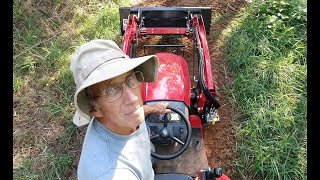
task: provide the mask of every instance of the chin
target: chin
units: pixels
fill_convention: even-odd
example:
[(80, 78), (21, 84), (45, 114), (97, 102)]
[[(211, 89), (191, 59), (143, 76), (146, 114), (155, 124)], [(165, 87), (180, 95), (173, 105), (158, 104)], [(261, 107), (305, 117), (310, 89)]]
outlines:
[(132, 121), (127, 124), (126, 124), (128, 128), (134, 129), (141, 125), (142, 121), (143, 123), (143, 118), (138, 118), (133, 120), (132, 118)]
[(140, 124), (144, 121), (144, 114), (142, 113), (138, 115), (136, 119), (136, 122)]

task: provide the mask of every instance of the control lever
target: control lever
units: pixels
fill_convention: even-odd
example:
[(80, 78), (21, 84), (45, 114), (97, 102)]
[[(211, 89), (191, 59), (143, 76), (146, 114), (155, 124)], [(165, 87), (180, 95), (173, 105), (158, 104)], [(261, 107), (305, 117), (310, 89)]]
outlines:
[(223, 173), (222, 174), (222, 169), (220, 168), (215, 168), (211, 169), (209, 166), (208, 170), (205, 171), (205, 174), (206, 180), (217, 180), (215, 179), (221, 177)]

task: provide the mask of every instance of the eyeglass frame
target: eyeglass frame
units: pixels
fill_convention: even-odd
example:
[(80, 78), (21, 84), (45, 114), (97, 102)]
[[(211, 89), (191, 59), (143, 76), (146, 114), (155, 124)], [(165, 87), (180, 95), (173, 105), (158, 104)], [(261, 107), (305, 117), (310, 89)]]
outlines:
[[(106, 90), (112, 86), (119, 85), (117, 86), (121, 88), (120, 89), (119, 93), (121, 93), (119, 97), (114, 100), (110, 101), (108, 101), (104, 98), (103, 100), (107, 102), (107, 103), (111, 103), (117, 101), (123, 94), (123, 85), (121, 84), (125, 83), (129, 88), (134, 89), (135, 89), (141, 86), (142, 82), (144, 82), (144, 77), (142, 72), (140, 71), (135, 71), (127, 76), (126, 76), (125, 80), (119, 83), (115, 83), (107, 85), (103, 90), (101, 90), (99, 94), (95, 96), (91, 95), (92, 98), (96, 98), (106, 96)], [(135, 87), (132, 87), (128, 82), (128, 77), (132, 77), (133, 74), (134, 79), (136, 79), (138, 83), (139, 84)], [(138, 72), (141, 76), (141, 77), (140, 81), (137, 77), (137, 74)]]

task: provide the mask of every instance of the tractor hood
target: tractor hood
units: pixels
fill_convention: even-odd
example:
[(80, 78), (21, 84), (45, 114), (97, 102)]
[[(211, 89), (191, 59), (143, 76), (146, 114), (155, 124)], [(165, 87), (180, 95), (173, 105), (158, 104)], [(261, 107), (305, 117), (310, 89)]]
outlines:
[(163, 52), (155, 54), (158, 58), (160, 63), (159, 68), (158, 78), (156, 82), (150, 83), (143, 83), (141, 89), (142, 87), (142, 96), (143, 102), (147, 101), (158, 100), (176, 100), (185, 102), (186, 105), (190, 106), (190, 100), (191, 86), (189, 74), (188, 67), (186, 60), (181, 56), (170, 52)]

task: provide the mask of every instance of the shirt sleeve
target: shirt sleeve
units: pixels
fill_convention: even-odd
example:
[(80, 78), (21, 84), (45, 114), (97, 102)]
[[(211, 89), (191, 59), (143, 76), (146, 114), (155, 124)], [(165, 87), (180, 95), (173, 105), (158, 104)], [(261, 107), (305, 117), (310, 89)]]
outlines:
[(137, 175), (133, 172), (127, 169), (122, 168), (120, 169), (112, 169), (109, 171), (97, 177), (96, 180), (128, 180), (140, 180), (140, 178), (136, 176)]

